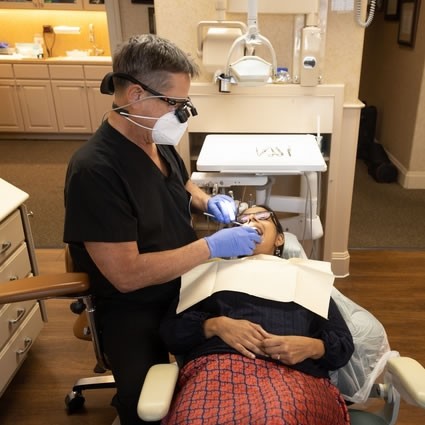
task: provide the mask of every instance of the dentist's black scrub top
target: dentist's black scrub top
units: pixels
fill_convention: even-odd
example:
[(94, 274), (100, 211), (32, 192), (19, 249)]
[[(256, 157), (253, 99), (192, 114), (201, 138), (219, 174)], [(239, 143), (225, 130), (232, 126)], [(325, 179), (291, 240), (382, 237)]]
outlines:
[(178, 293), (180, 285), (180, 278), (160, 285), (154, 285), (128, 293), (120, 293), (100, 272), (86, 251), (83, 242), (121, 242), (136, 241), (140, 253), (154, 252), (178, 248), (196, 240), (196, 236), (191, 224), (190, 202), (191, 198), (184, 186), (189, 177), (183, 161), (173, 146), (157, 145), (158, 149), (167, 164), (169, 173), (168, 177), (164, 176), (145, 152), (117, 131), (105, 121), (94, 135), (73, 156), (68, 167), (65, 184), (65, 216), (64, 241), (69, 244), (76, 271), (89, 273), (92, 288), (97, 300), (98, 309), (108, 309), (112, 307), (139, 308), (141, 304), (159, 307), (166, 307)]

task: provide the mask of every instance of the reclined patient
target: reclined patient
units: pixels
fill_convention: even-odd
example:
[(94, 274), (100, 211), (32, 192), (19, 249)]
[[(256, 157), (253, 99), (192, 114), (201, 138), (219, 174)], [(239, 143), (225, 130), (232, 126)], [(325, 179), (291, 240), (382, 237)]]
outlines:
[[(174, 399), (168, 415), (163, 419), (162, 424), (272, 424), (337, 425), (350, 423), (347, 407), (337, 388), (330, 382), (329, 371), (342, 367), (349, 361), (354, 349), (352, 336), (335, 303), (330, 298), (328, 320), (293, 302), (278, 302), (235, 291), (219, 291), (181, 313), (176, 315), (177, 299), (161, 326), (161, 335), (170, 352), (181, 359), (181, 369)], [(280, 255), (284, 240), (283, 231), (273, 212), (264, 206), (256, 206), (245, 211), (238, 221), (256, 228), (263, 240), (258, 246), (254, 254)]]

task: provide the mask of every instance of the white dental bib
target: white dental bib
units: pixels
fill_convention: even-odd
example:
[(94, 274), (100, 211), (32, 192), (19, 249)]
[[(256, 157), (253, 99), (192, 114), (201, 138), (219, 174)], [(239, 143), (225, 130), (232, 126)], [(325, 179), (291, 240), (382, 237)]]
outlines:
[(334, 279), (330, 264), (327, 262), (294, 258), (286, 260), (269, 255), (257, 255), (252, 257), (246, 257), (241, 259), (209, 261), (196, 267), (182, 276), (181, 282), (180, 299), (177, 308), (177, 314), (185, 310), (216, 292), (221, 291), (232, 291), (241, 292), (265, 299), (283, 302), (294, 302), (327, 319), (331, 291), (333, 287)]

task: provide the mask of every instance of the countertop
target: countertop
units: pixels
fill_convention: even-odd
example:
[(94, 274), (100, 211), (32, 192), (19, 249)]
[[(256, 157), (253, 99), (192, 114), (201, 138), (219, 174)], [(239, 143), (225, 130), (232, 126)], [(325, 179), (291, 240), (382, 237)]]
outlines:
[(111, 56), (92, 56), (76, 57), (62, 56), (46, 58), (39, 59), (35, 58), (26, 58), (19, 55), (13, 54), (15, 55), (0, 55), (0, 62), (22, 63), (41, 64), (62, 64), (66, 63), (79, 64), (90, 64), (92, 63), (104, 65), (112, 65), (112, 60)]

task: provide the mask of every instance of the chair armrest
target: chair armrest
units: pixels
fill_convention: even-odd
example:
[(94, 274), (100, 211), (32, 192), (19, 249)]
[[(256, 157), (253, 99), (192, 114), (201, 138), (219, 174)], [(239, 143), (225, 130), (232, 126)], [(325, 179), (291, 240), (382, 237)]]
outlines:
[(89, 280), (87, 274), (83, 273), (64, 273), (57, 274), (37, 276), (15, 280), (0, 283), (0, 304), (12, 303), (34, 299), (44, 299), (49, 298), (83, 294), (89, 290)]
[(165, 417), (169, 410), (173, 396), (175, 387), (178, 377), (179, 369), (176, 363), (171, 363), (169, 364), (158, 364), (151, 367), (146, 376), (139, 399), (137, 410), (139, 416), (142, 420), (149, 421), (158, 421)]
[(387, 367), (387, 371), (391, 376), (391, 380), (393, 385), (404, 399), (409, 403), (425, 408), (425, 368), (420, 363), (413, 359), (408, 357), (396, 357), (388, 360)]

